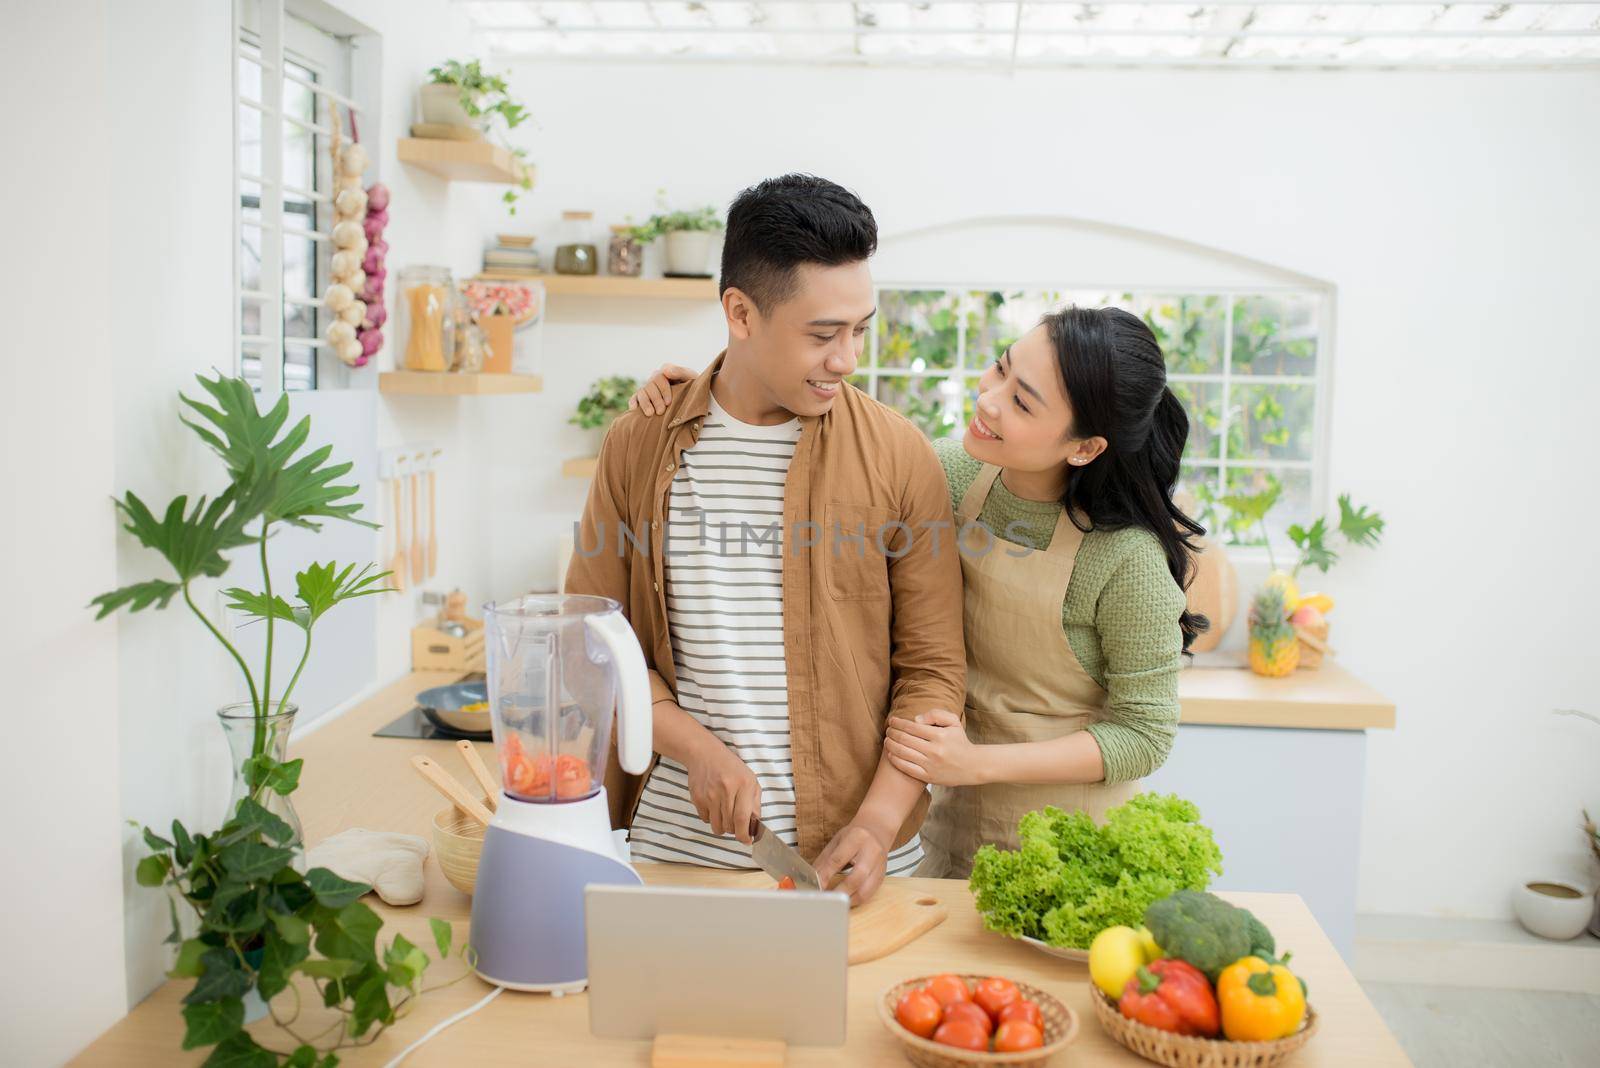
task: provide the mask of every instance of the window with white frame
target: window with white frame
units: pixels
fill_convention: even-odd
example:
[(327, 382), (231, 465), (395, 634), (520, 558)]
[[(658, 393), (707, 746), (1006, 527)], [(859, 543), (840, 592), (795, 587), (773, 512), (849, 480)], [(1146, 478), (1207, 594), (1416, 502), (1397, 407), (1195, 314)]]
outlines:
[(350, 109), (351, 43), (283, 11), (283, 0), (240, 0), (236, 5), (236, 169), (238, 181), (238, 233), (235, 277), (238, 294), (237, 371), (256, 388), (268, 391), (316, 389), (320, 370), (336, 364), (320, 334), (325, 323), (320, 296), (328, 281), (333, 171), (329, 150), (335, 124)]
[(853, 383), (905, 414), (933, 438), (960, 435), (972, 416), (977, 377), (1005, 348), (1037, 324), (1044, 314), (1072, 304), (1084, 307), (1119, 306), (1140, 315), (1155, 334), (1165, 354), (1170, 385), (1189, 413), (1190, 429), (1179, 488), (1193, 494), (1201, 522), (1229, 544), (1260, 544), (1261, 530), (1232, 522), (1220, 499), (1279, 486), (1282, 494), (1267, 523), (1276, 537), (1291, 523), (1306, 522), (1323, 496), (1323, 402), (1325, 398), (1327, 293), (1316, 289), (1200, 289), (1185, 291), (1002, 290), (955, 286), (878, 289), (878, 320)]

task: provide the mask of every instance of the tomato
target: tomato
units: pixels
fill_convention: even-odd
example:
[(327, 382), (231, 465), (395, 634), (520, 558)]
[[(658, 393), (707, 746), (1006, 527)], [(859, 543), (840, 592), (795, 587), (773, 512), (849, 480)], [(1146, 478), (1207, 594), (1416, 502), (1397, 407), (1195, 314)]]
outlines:
[(994, 1029), (994, 1023), (987, 1013), (979, 1006), (971, 1002), (955, 1002), (945, 1007), (944, 1017), (945, 1021), (969, 1020), (981, 1028), (986, 1036), (992, 1033)]
[(1043, 1026), (1042, 1014), (1035, 1002), (1024, 998), (1013, 1002), (1002, 1008), (997, 1018), (997, 1022), (1001, 1024), (1011, 1020), (1021, 1020), (1032, 1024), (1043, 1032)]
[(556, 795), (559, 799), (572, 799), (584, 797), (589, 793), (593, 781), (590, 767), (583, 758), (565, 754), (558, 757), (555, 763)]
[(1002, 1024), (995, 1035), (994, 1042), (995, 1052), (1015, 1052), (1040, 1048), (1043, 1044), (1043, 1035), (1041, 1029), (1024, 1020), (1009, 1020)]
[(989, 1039), (987, 1033), (971, 1020), (954, 1020), (941, 1023), (933, 1035), (933, 1041), (958, 1048), (983, 1052), (989, 1052)]
[(964, 979), (957, 975), (947, 973), (936, 976), (924, 987), (945, 1009), (954, 1002), (971, 1001), (971, 993)]
[(914, 989), (904, 994), (897, 1004), (895, 1014), (896, 1020), (909, 1031), (923, 1038), (930, 1038), (941, 1023), (943, 1012), (938, 1002), (924, 990)]
[(790, 876), (784, 876), (776, 885), (775, 889), (782, 890), (795, 890), (797, 887), (794, 879)]
[(991, 1020), (998, 1021), (1000, 1011), (1007, 1005), (1021, 999), (1020, 991), (1012, 981), (1003, 978), (991, 977), (978, 982), (972, 1000), (990, 1016)]

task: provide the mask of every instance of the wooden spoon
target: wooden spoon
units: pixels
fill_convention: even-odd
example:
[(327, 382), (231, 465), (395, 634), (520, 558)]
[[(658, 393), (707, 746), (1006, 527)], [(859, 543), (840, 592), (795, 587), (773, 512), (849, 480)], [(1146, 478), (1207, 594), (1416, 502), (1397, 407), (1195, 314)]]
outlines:
[(434, 578), (437, 572), (438, 548), (436, 536), (436, 475), (431, 458), (427, 473), (428, 503), (429, 512), (428, 521), (428, 534), (426, 546), (426, 571), (428, 579)]
[(418, 473), (414, 470), (409, 475), (410, 483), (409, 487), (411, 500), (411, 527), (410, 556), (411, 576), (414, 583), (419, 584), (425, 581), (427, 577), (424, 558), (425, 548), (421, 534), (419, 513), (420, 501)]
[(407, 587), (406, 572), (406, 544), (404, 539), (403, 500), (404, 487), (401, 477), (397, 474), (391, 481), (393, 486), (394, 504), (393, 510), (395, 549), (388, 568), (391, 572), (391, 579), (399, 589), (403, 589)]
[(469, 769), (484, 791), (487, 807), (492, 811), (497, 809), (500, 786), (480, 756), (473, 742), (465, 739), (457, 740), (456, 747), (463, 757)]
[(486, 827), (492, 819), (491, 813), (454, 778), (433, 761), (425, 756), (417, 755), (411, 759), (412, 766), (432, 785), (463, 813)]

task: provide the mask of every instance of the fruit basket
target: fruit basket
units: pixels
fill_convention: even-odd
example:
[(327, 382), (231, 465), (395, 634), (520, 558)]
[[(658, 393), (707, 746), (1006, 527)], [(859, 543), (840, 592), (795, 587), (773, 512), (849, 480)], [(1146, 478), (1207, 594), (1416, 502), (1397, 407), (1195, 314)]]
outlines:
[(1305, 1018), (1299, 1030), (1287, 1037), (1269, 1042), (1243, 1042), (1180, 1035), (1149, 1026), (1124, 1017), (1115, 1003), (1102, 991), (1091, 984), (1090, 994), (1095, 1014), (1100, 1024), (1114, 1040), (1145, 1059), (1173, 1068), (1268, 1068), (1282, 1063), (1304, 1046), (1316, 1031), (1318, 1022), (1315, 1010), (1307, 1004)]
[[(1043, 1046), (1034, 1049), (1015, 1052), (982, 1052), (954, 1047), (920, 1037), (902, 1026), (895, 1017), (895, 1008), (904, 994), (928, 983), (934, 976), (925, 976), (894, 984), (885, 991), (878, 1001), (878, 1012), (886, 1028), (898, 1039), (907, 1058), (920, 1068), (968, 1068), (991, 1065), (1026, 1066), (1043, 1066), (1075, 1039), (1079, 1027), (1077, 1014), (1057, 998), (1043, 990), (1025, 982), (1014, 981), (1023, 998), (1036, 1002), (1043, 1020)], [(974, 974), (961, 975), (970, 988), (986, 977)]]

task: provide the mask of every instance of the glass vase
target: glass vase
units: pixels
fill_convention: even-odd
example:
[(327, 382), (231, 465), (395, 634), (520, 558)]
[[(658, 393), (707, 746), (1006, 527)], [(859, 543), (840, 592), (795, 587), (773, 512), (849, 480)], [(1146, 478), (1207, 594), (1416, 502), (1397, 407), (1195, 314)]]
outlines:
[(274, 701), (266, 715), (257, 717), (251, 702), (241, 702), (220, 707), (218, 716), (229, 745), (233, 775), (232, 791), (223, 823), (233, 818), (241, 801), (248, 796), (288, 824), (293, 832), (291, 840), (283, 844), (298, 851), (303, 848), (303, 828), (289, 796), (283, 795), (264, 784), (251, 790), (245, 770), (247, 762), (256, 755), (264, 753), (280, 763), (286, 761), (289, 736), (298, 708), (294, 704), (284, 705)]

